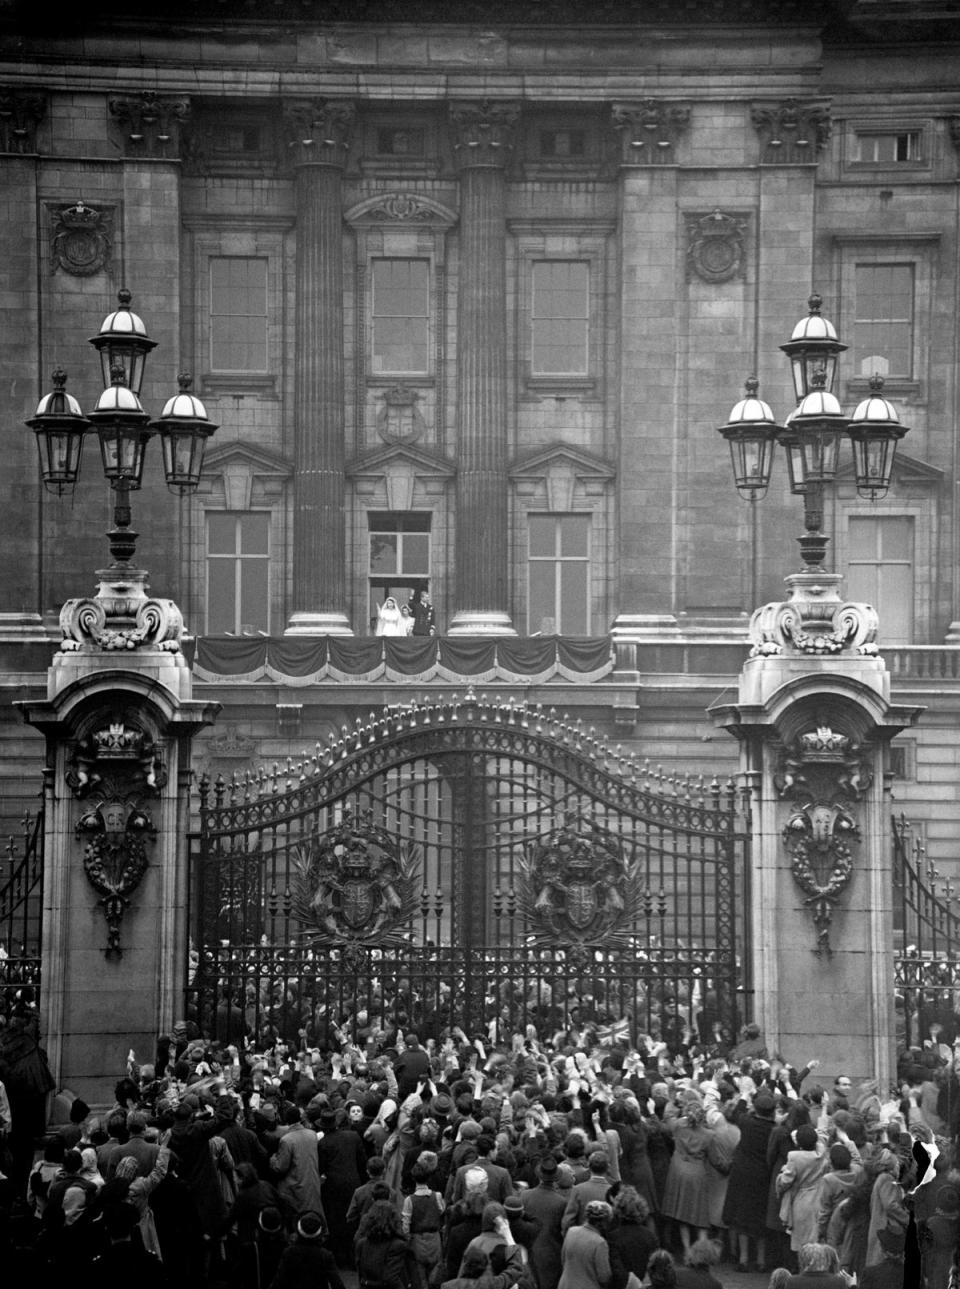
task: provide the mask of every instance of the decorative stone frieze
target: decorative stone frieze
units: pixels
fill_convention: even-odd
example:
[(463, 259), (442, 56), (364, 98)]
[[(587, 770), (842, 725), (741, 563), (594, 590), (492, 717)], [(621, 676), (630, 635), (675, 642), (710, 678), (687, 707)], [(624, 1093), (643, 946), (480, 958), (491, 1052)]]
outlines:
[(621, 141), (620, 164), (632, 166), (650, 166), (676, 163), (676, 144), (689, 127), (691, 112), (689, 103), (649, 98), (635, 102), (614, 104), (612, 110), (612, 124)]
[(126, 96), (112, 96), (108, 102), (110, 115), (121, 130), (125, 156), (177, 159), (180, 155), (181, 129), (191, 114), (191, 99), (185, 95), (161, 95), (154, 91), (145, 91), (139, 94)]
[(762, 163), (778, 164), (814, 163), (828, 142), (831, 134), (831, 121), (829, 109), (824, 103), (804, 102), (792, 98), (776, 103), (755, 102), (750, 109), (751, 120), (760, 138)]
[(4, 87), (0, 87), (0, 153), (8, 153), (29, 155), (37, 152), (37, 128), (46, 115), (47, 107), (47, 95)]
[(114, 218), (114, 207), (93, 208), (79, 200), (70, 206), (58, 205), (49, 208), (52, 223), (51, 268), (54, 273), (58, 268), (73, 276), (86, 277), (108, 269), (110, 264)]
[(720, 283), (745, 276), (745, 238), (749, 221), (743, 216), (728, 214), (716, 209), (708, 214), (685, 214), (687, 240), (687, 279), (697, 277), (709, 283)]

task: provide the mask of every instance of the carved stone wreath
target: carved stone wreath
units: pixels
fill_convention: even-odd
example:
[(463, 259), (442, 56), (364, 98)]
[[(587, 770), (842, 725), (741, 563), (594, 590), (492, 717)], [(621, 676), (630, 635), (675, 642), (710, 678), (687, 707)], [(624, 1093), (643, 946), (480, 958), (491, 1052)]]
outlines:
[(76, 798), (91, 800), (76, 827), (76, 836), (83, 844), (84, 874), (98, 896), (108, 925), (107, 958), (121, 957), (120, 924), (126, 911), (149, 866), (147, 843), (157, 835), (143, 798), (158, 796), (168, 778), (151, 734), (117, 713), (76, 741), (72, 746), (65, 780)]
[(782, 831), (782, 839), (791, 859), (791, 877), (803, 895), (803, 904), (811, 913), (817, 932), (816, 955), (832, 955), (830, 936), (833, 914), (854, 873), (853, 845), (861, 836), (852, 805), (868, 791), (873, 779), (873, 764), (866, 748), (848, 735), (833, 729), (824, 718), (814, 728), (800, 734), (790, 745), (782, 748), (774, 781), (780, 796), (797, 803)]
[(811, 911), (817, 932), (816, 954), (831, 956), (830, 933), (834, 907), (850, 883), (853, 873), (853, 856), (848, 840), (860, 841), (860, 830), (854, 819), (839, 806), (811, 802), (792, 815), (783, 831), (784, 842), (792, 857), (791, 872), (795, 882), (805, 896), (804, 905)]

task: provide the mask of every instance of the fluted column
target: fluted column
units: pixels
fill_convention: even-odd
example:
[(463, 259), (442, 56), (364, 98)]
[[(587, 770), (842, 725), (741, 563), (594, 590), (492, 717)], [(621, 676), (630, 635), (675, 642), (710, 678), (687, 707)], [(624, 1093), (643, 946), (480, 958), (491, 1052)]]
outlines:
[(454, 151), (460, 172), (460, 271), (457, 332), (458, 416), (455, 613), (449, 628), (449, 634), (514, 634), (508, 611), (506, 276), (505, 166), (512, 148), (519, 109), (515, 104), (454, 103), (450, 111)]
[(286, 631), (287, 635), (352, 634), (346, 611), (346, 564), (343, 287), (341, 185), (355, 114), (354, 104), (345, 101), (299, 100), (285, 104), (285, 124), (296, 167), (296, 194), (295, 467), (293, 537), (293, 611)]

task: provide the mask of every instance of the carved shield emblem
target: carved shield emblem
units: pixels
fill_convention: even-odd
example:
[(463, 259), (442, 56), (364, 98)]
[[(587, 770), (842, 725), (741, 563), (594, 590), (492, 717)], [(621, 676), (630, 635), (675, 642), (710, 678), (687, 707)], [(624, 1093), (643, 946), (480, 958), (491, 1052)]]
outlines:
[(340, 910), (343, 921), (353, 930), (358, 930), (367, 923), (374, 911), (374, 888), (372, 882), (356, 879), (348, 879), (343, 884)]
[(578, 930), (586, 929), (597, 913), (597, 903), (595, 890), (593, 884), (582, 882), (575, 882), (568, 887), (566, 895), (566, 909), (569, 920)]

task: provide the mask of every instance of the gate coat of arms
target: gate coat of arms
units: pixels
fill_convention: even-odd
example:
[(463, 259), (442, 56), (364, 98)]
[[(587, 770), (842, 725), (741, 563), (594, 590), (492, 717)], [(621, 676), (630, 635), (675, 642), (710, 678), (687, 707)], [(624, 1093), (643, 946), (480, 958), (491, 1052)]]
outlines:
[(636, 922), (645, 904), (646, 885), (637, 860), (625, 854), (620, 838), (595, 824), (567, 819), (559, 829), (528, 847), (526, 858), (521, 862), (518, 901), (537, 943), (571, 942), (612, 946), (628, 941), (636, 932)]
[(369, 812), (362, 819), (346, 812), (337, 826), (300, 846), (294, 858), (297, 882), (294, 910), (303, 925), (302, 935), (315, 944), (333, 948), (363, 949), (404, 941), (418, 903), (419, 852), (415, 846), (405, 846), (373, 821)]

